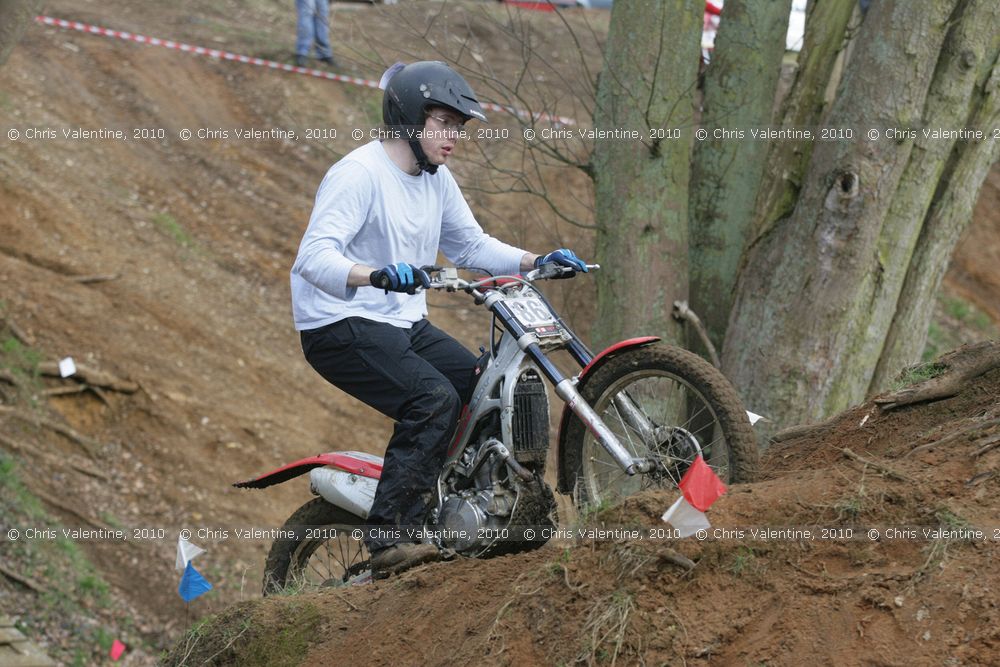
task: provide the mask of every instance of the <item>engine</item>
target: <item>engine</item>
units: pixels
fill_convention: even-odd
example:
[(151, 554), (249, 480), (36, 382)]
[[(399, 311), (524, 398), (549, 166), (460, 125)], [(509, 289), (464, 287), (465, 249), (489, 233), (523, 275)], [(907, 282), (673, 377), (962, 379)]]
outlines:
[[(537, 531), (537, 539), (525, 540), (521, 529), (525, 527), (554, 527), (555, 501), (551, 488), (536, 473), (529, 482), (514, 475), (508, 475), (505, 459), (511, 456), (499, 440), (491, 439), (482, 443), (480, 447), (470, 447), (467, 454), (473, 465), (472, 484), (463, 489), (456, 489), (452, 483), (449, 491), (443, 498), (437, 515), (436, 528), (441, 529), (442, 545), (465, 555), (476, 556), (508, 554), (538, 548), (547, 540), (542, 531)], [(482, 464), (476, 467), (475, 462), (480, 459)]]
[[(498, 440), (490, 439), (477, 446), (468, 447), (458, 469), (463, 472), (472, 473), (472, 477), (463, 479), (467, 488), (457, 489), (452, 481), (450, 492), (444, 496), (438, 515), (437, 526), (445, 537), (444, 546), (466, 554), (478, 553), (489, 547), (509, 524), (517, 493), (505, 475), (503, 457), (499, 454), (506, 449)], [(461, 479), (461, 471), (455, 475)]]
[[(555, 505), (551, 490), (541, 479), (549, 446), (549, 405), (544, 383), (536, 371), (529, 368), (521, 372), (513, 389), (513, 409), (510, 426), (510, 450), (498, 438), (501, 428), (499, 411), (494, 411), (477, 424), (472, 435), (472, 443), (465, 450), (448, 477), (435, 522), (442, 535), (442, 545), (463, 554), (480, 556), (486, 553), (509, 553), (533, 548), (542, 544), (519, 540), (512, 529), (518, 526), (551, 525), (550, 515)], [(507, 461), (532, 474), (534, 478), (528, 481), (510, 472)]]

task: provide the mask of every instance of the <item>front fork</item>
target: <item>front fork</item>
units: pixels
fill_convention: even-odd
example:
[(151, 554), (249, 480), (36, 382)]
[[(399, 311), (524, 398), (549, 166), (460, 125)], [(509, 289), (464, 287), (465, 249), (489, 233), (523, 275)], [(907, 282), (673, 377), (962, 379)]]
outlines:
[[(628, 475), (649, 472), (656, 468), (652, 460), (633, 457), (599, 416), (583, 398), (570, 379), (563, 379), (555, 385), (557, 395), (565, 401), (568, 406)], [(654, 430), (648, 419), (638, 410), (627, 396), (620, 394), (613, 401), (630, 426), (640, 433), (646, 442), (652, 442)]]

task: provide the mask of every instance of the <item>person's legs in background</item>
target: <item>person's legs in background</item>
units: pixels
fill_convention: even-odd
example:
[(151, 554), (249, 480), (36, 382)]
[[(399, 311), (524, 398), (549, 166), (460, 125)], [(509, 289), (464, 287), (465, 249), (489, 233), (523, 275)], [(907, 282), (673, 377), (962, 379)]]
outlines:
[(315, 0), (315, 10), (313, 15), (314, 27), (314, 41), (316, 48), (317, 56), (320, 61), (331, 65), (335, 65), (329, 40), (329, 6), (327, 0)]
[(295, 62), (297, 66), (304, 66), (309, 55), (314, 39), (314, 8), (317, 0), (296, 0), (297, 24), (295, 55)]

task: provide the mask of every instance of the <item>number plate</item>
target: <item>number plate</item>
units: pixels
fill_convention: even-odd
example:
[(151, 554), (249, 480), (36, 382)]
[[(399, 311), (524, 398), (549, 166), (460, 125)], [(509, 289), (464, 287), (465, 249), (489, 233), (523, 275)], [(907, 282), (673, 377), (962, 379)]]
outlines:
[(562, 330), (555, 317), (540, 298), (528, 296), (508, 298), (505, 302), (516, 320), (527, 330), (531, 331), (541, 336), (546, 335), (558, 335)]

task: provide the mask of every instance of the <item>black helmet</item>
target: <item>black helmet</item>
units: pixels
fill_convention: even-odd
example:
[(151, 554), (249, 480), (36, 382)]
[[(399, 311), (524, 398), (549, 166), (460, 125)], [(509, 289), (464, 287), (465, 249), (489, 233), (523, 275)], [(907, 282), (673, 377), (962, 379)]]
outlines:
[(426, 110), (430, 107), (446, 107), (462, 115), (465, 120), (476, 118), (483, 121), (487, 120), (475, 95), (465, 79), (446, 64), (438, 61), (421, 61), (404, 66), (388, 80), (383, 97), (383, 122), (390, 128), (398, 129), (403, 137), (407, 137), (420, 168), (433, 174), (438, 167), (428, 163), (426, 156), (412, 133), (412, 128), (423, 128)]

